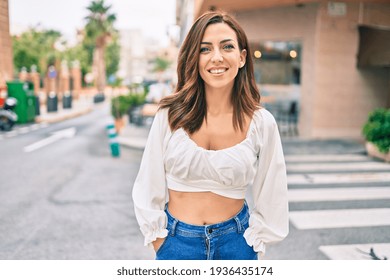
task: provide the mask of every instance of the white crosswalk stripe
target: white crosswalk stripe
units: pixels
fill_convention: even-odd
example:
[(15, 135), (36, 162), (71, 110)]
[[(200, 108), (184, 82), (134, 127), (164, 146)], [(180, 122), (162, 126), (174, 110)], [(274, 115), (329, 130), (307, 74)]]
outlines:
[(390, 186), (385, 187), (378, 187), (340, 188), (333, 188), (305, 189), (295, 189), (289, 190), (289, 201), (292, 202), (317, 201), (337, 201), (360, 200), (390, 199)]
[(369, 260), (374, 258), (370, 254), (371, 249), (373, 250), (372, 252), (380, 259), (384, 259), (390, 257), (390, 243), (375, 243), (373, 244), (352, 244), (348, 245), (326, 246), (320, 246), (320, 251), (321, 251), (330, 258), (336, 260), (355, 260), (364, 259)]
[[(286, 156), (289, 190), (289, 202), (293, 205), (299, 205), (299, 210), (290, 210), (290, 222), (298, 230), (351, 229), (356, 228), (386, 227), (390, 227), (390, 203), (386, 205), (390, 198), (390, 164), (371, 160), (369, 157), (362, 155), (341, 154), (337, 155), (292, 155)], [(359, 259), (372, 259), (377, 258), (382, 259), (390, 257), (390, 234), (384, 243), (340, 244), (322, 244), (318, 249), (330, 259), (342, 259), (346, 260)], [(365, 203), (370, 203), (369, 207), (351, 209), (347, 207), (342, 210), (344, 204), (349, 202), (359, 206)], [(377, 200), (382, 202), (380, 208), (373, 208)], [(327, 209), (321, 209), (321, 203), (328, 203)], [(314, 210), (306, 205), (314, 205), (309, 203), (317, 203)]]
[(369, 226), (390, 226), (390, 208), (380, 208), (378, 209), (354, 209), (332, 210), (299, 211), (297, 211), (290, 213), (290, 219), (294, 226), (299, 229), (309, 229), (332, 228), (364, 227)]
[(362, 173), (341, 173), (319, 174), (288, 174), (288, 182), (290, 186), (294, 185), (317, 184), (329, 184), (352, 183), (365, 183), (386, 182), (390, 182), (390, 173), (366, 172)]
[(350, 154), (332, 155), (324, 154), (326, 155), (287, 155), (286, 154), (285, 159), (287, 163), (292, 162), (334, 162), (353, 161), (367, 161), (367, 157), (363, 155)]
[(386, 170), (390, 172), (390, 165), (388, 164), (377, 162), (350, 162), (348, 163), (297, 163), (287, 167), (287, 172), (300, 172), (305, 171), (303, 172), (318, 171), (337, 171), (341, 170), (346, 171), (377, 170), (377, 171), (382, 170)]

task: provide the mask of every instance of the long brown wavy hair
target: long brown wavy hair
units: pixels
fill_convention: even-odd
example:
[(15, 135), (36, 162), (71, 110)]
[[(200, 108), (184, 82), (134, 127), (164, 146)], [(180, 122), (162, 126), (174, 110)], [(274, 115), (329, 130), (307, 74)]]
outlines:
[(177, 70), (178, 78), (178, 82), (174, 94), (167, 96), (160, 101), (160, 108), (169, 108), (168, 113), (169, 124), (172, 131), (182, 128), (191, 134), (199, 130), (204, 120), (207, 116), (207, 108), (204, 83), (199, 73), (198, 61), (199, 61), (201, 41), (204, 35), (206, 29), (210, 24), (223, 23), (228, 24), (235, 32), (237, 36), (240, 51), (247, 50), (246, 62), (244, 66), (240, 68), (234, 82), (233, 91), (231, 97), (231, 101), (233, 105), (233, 125), (234, 129), (244, 130), (244, 115), (252, 117), (255, 110), (260, 107), (260, 94), (254, 79), (253, 64), (248, 42), (246, 35), (244, 31), (233, 17), (223, 12), (214, 12), (207, 12), (198, 18), (192, 26), (184, 41), (179, 53)]

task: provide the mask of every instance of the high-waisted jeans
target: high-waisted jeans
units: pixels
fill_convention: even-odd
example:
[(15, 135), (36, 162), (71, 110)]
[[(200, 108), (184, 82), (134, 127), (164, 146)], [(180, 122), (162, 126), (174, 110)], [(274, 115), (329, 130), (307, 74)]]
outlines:
[(244, 231), (248, 228), (249, 212), (246, 202), (240, 212), (230, 219), (220, 223), (201, 226), (188, 224), (177, 219), (170, 214), (167, 207), (164, 209), (168, 218), (168, 226), (167, 224), (168, 235), (156, 253), (156, 260), (257, 260), (257, 254), (252, 247), (247, 244), (243, 236)]

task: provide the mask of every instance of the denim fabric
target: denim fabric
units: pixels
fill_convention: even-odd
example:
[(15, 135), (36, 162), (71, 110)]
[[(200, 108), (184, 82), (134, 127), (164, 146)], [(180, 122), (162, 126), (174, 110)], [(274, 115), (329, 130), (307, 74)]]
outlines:
[(247, 244), (243, 236), (244, 231), (248, 228), (249, 214), (247, 203), (246, 203), (237, 215), (228, 220), (220, 223), (201, 226), (188, 224), (180, 221), (171, 215), (166, 207), (165, 211), (168, 218), (168, 226), (167, 224), (168, 235), (165, 240), (156, 253), (156, 260), (257, 260), (257, 254), (252, 247)]

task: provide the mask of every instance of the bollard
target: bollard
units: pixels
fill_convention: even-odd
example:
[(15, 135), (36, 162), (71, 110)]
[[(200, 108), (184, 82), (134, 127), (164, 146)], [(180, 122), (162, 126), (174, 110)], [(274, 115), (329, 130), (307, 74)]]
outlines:
[(113, 157), (119, 157), (120, 155), (120, 146), (117, 140), (117, 136), (114, 124), (108, 124), (106, 128), (107, 128), (107, 134), (109, 138), (109, 142), (111, 150), (111, 153)]
[(65, 93), (64, 91), (62, 102), (64, 110), (65, 109), (72, 108), (72, 96), (71, 92), (67, 91)]
[(58, 110), (58, 99), (57, 94), (53, 91), (48, 94), (46, 104), (47, 102), (47, 112), (57, 112)]

